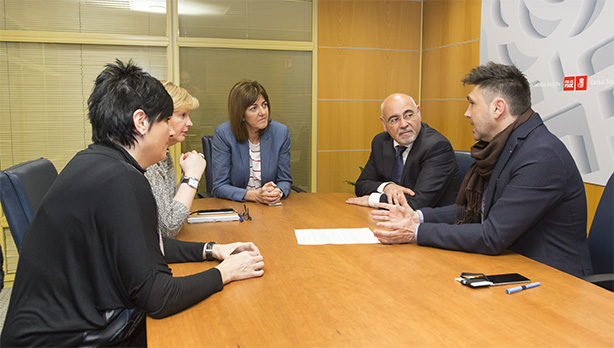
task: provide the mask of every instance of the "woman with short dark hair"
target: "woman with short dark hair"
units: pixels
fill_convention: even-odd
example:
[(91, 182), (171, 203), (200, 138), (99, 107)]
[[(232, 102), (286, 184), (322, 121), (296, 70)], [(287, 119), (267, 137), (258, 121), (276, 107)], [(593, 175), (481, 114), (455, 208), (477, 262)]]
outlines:
[[(174, 134), (168, 123), (173, 111), (173, 101), (160, 82), (133, 64), (118, 62), (108, 65), (98, 77), (88, 103), (94, 144), (76, 154), (56, 179), (44, 198), (23, 239), (15, 281), (1, 339), (2, 347), (35, 346), (61, 347), (74, 346), (146, 346), (145, 313), (155, 318), (163, 318), (187, 308), (222, 289), (230, 281), (262, 276), (264, 264), (258, 249), (253, 243), (237, 243), (222, 245), (185, 242), (164, 238), (159, 234), (155, 200), (144, 174), (146, 168), (164, 158), (170, 135)], [(167, 263), (211, 260), (224, 260), (214, 268), (186, 277), (174, 277)]]

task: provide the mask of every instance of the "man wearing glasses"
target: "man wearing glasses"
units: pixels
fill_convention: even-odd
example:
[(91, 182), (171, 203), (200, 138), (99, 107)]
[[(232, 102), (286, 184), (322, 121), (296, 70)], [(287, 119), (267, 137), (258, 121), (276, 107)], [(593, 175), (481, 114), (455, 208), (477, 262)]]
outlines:
[(461, 179), (452, 146), (446, 138), (437, 131), (421, 121), (420, 109), (411, 96), (395, 92), (382, 102), (380, 119), (385, 131), (374, 136), (370, 157), (356, 183), (355, 190), (357, 197), (348, 199), (345, 203), (367, 206), (373, 206), (380, 201), (392, 204), (392, 197), (399, 193), (403, 193), (412, 208), (445, 206), (454, 202), (460, 186)]
[(378, 203), (380, 209), (372, 212), (373, 219), (377, 221), (377, 228), (372, 231), (382, 244), (416, 243), (425, 246), (497, 256), (507, 250), (523, 255), (578, 277), (592, 274), (591, 259), (586, 235), (587, 217), (587, 203), (583, 179), (572, 156), (562, 141), (547, 128), (539, 114), (532, 110), (530, 84), (527, 76), (515, 66), (490, 62), (472, 69), (462, 80), (463, 84), (474, 86), (467, 97), (469, 104), (464, 115), (470, 122), (475, 143), (470, 150), (475, 162), (468, 170), (455, 203), (445, 207), (412, 209), (405, 204), (403, 195), (394, 198), (395, 204)]

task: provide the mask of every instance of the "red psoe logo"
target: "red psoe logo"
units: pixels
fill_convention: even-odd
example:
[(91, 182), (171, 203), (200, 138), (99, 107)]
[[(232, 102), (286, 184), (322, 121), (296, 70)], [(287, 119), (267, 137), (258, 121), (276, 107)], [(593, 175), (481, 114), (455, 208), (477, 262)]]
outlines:
[(571, 91), (575, 90), (575, 76), (566, 76), (564, 77), (564, 81), (563, 90), (566, 91)]
[(586, 91), (587, 89), (588, 81), (588, 77), (589, 76), (586, 75), (582, 76), (565, 76), (564, 79), (563, 87), (563, 91)]
[(587, 77), (586, 75), (584, 76), (576, 76), (575, 83), (575, 89), (576, 91), (583, 90), (587, 90)]

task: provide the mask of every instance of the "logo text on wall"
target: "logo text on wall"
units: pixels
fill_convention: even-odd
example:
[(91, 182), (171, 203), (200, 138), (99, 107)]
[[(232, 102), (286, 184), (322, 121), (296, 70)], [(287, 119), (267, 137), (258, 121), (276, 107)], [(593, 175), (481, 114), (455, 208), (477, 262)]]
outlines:
[(564, 79), (563, 90), (566, 91), (583, 91), (587, 90), (588, 79), (586, 74), (582, 76), (565, 76)]

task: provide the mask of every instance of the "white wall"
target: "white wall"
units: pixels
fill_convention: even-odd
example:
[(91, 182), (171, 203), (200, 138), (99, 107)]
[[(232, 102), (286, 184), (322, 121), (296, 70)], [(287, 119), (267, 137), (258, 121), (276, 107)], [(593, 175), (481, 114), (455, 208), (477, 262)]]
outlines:
[[(480, 53), (480, 64), (490, 61), (515, 65), (526, 74), (532, 86), (532, 97), (533, 109), (540, 114), (548, 128), (564, 142), (573, 156), (585, 182), (604, 185), (614, 170), (614, 0), (482, 0), (482, 27)], [(581, 86), (581, 90), (565, 90), (564, 80), (580, 76), (587, 76), (572, 81)]]

